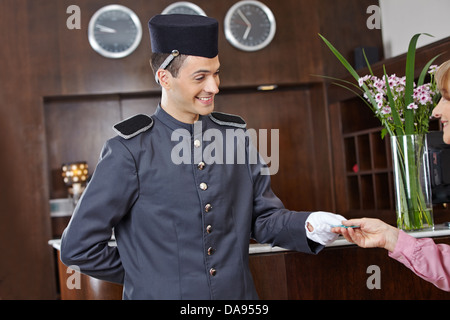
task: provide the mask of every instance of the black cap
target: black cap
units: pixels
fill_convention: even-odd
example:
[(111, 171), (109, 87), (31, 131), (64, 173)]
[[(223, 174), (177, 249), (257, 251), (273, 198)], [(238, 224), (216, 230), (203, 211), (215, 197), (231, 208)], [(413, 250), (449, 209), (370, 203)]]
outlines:
[(169, 14), (167, 15), (157, 15), (151, 18), (148, 24), (150, 33), (152, 52), (157, 53), (172, 53), (174, 50), (181, 54), (213, 58), (218, 55), (218, 23), (216, 19), (199, 15)]

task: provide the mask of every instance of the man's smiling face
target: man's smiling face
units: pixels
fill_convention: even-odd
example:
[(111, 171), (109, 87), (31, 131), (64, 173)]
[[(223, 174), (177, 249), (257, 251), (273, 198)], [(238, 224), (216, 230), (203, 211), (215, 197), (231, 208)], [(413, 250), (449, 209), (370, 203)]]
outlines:
[(213, 58), (209, 58), (194, 56), (188, 56), (181, 67), (176, 78), (169, 73), (167, 76), (167, 83), (163, 85), (167, 99), (163, 99), (162, 106), (168, 113), (178, 120), (187, 123), (192, 123), (198, 119), (198, 115), (206, 115), (211, 113), (214, 109), (214, 97), (219, 91), (219, 83), (220, 85), (219, 72), (220, 64), (218, 56)]

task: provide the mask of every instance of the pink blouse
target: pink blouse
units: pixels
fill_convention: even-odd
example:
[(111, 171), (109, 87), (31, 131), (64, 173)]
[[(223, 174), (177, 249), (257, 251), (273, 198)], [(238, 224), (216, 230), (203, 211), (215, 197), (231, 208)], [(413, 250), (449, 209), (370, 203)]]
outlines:
[(432, 239), (428, 238), (417, 239), (409, 235), (402, 231), (400, 231), (397, 243), (393, 252), (389, 252), (390, 257), (402, 263), (420, 277), (432, 283), (439, 288), (446, 291), (450, 291), (450, 246), (445, 244), (436, 244)]

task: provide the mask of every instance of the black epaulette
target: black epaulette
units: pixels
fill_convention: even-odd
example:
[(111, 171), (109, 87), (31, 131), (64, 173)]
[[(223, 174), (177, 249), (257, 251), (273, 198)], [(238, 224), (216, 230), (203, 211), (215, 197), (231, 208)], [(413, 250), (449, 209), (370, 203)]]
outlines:
[(226, 125), (240, 128), (244, 128), (246, 127), (246, 123), (240, 116), (218, 112), (212, 112), (209, 116), (212, 121), (220, 125)]
[(113, 126), (113, 130), (120, 136), (125, 139), (129, 139), (137, 135), (150, 129), (153, 125), (153, 119), (149, 116), (142, 114), (138, 114), (120, 122)]

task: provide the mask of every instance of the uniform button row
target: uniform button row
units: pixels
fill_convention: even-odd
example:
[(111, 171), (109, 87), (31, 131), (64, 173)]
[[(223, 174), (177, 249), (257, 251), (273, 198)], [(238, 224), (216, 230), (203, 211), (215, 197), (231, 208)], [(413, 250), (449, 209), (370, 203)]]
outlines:
[[(206, 190), (208, 189), (208, 185), (206, 183), (202, 182), (199, 186), (201, 190), (205, 191)], [(209, 255), (213, 255), (215, 253), (215, 249), (211, 247), (210, 246), (207, 250), (207, 254)], [(197, 166), (198, 170), (202, 170), (205, 168), (206, 164), (202, 161)], [(205, 212), (207, 212), (211, 211), (212, 207), (212, 205), (208, 203), (209, 204), (206, 204), (204, 208)], [(201, 145), (200, 139), (199, 141), (198, 139), (194, 141), (194, 147), (199, 148)], [(209, 271), (209, 272), (211, 276), (215, 276), (217, 273), (216, 269), (212, 268)], [(209, 225), (206, 227), (206, 231), (208, 234), (212, 232), (212, 227), (213, 226)]]

